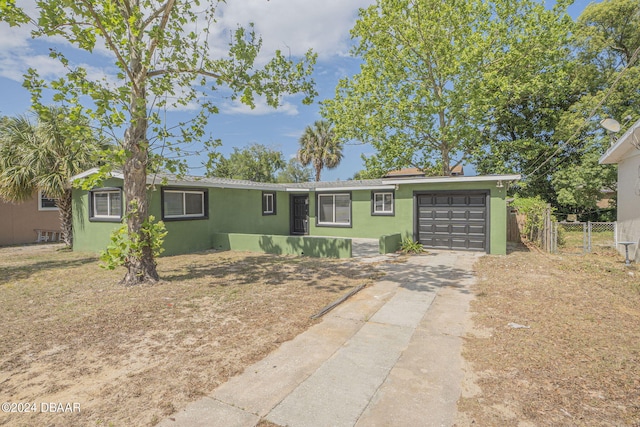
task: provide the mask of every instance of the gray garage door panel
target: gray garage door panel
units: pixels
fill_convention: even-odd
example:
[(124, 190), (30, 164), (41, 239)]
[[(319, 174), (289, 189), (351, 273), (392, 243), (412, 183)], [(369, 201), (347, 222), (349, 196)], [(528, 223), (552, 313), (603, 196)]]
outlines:
[(426, 247), (431, 248), (477, 250), (481, 251), (486, 250), (488, 215), (486, 203), (487, 199), (486, 193), (433, 193), (433, 194), (417, 194), (417, 224), (418, 240)]

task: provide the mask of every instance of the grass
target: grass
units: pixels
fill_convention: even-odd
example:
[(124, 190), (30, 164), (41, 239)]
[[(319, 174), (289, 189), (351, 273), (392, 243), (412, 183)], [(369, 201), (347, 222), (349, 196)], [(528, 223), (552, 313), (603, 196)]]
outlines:
[[(475, 288), (476, 298), (472, 305), (475, 330), (465, 341), (464, 356), (469, 363), (469, 377), (471, 381), (459, 403), (462, 418), (458, 425), (507, 426), (538, 426), (543, 425), (566, 426), (638, 426), (640, 418), (640, 376), (638, 369), (640, 358), (640, 287), (639, 271), (634, 267), (626, 268), (618, 252), (600, 248), (595, 252), (582, 257), (570, 256), (553, 256), (536, 252), (517, 252), (501, 257), (484, 257), (476, 266), (479, 279)], [(526, 325), (531, 329), (514, 329), (507, 326), (511, 322)]]
[(208, 252), (160, 259), (158, 268), (163, 281), (157, 285), (126, 288), (116, 285), (124, 272), (100, 270), (95, 256), (57, 250), (56, 245), (0, 249), (0, 386), (0, 402), (47, 402), (80, 403), (81, 414), (38, 413), (30, 414), (0, 413), (0, 425), (92, 426), (97, 425), (153, 425), (197, 398), (209, 393), (221, 383), (263, 357), (283, 342), (291, 339), (314, 323), (308, 317), (347, 291), (369, 278), (348, 262), (229, 252)]
[[(586, 250), (585, 245), (587, 244), (586, 237), (587, 239), (586, 232), (580, 227), (567, 227), (563, 228), (560, 225), (560, 244), (558, 249), (560, 253), (582, 253)], [(597, 250), (600, 248), (613, 248), (614, 242), (614, 235), (613, 230), (601, 231), (597, 231), (593, 230), (591, 234), (591, 240), (592, 250)]]

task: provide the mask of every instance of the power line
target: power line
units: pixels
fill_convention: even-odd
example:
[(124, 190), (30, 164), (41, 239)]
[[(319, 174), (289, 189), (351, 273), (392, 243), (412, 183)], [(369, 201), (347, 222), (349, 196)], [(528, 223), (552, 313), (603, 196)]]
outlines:
[(530, 173), (525, 173), (526, 178), (529, 178), (533, 175), (556, 156), (579, 135), (581, 131), (585, 128), (588, 123), (602, 106), (607, 99), (611, 94), (619, 81), (636, 60), (640, 51), (640, 45), (634, 52), (630, 60), (623, 69), (616, 77), (603, 97), (590, 112), (588, 116), (584, 119), (582, 124), (578, 128), (567, 140), (560, 144), (557, 149)]

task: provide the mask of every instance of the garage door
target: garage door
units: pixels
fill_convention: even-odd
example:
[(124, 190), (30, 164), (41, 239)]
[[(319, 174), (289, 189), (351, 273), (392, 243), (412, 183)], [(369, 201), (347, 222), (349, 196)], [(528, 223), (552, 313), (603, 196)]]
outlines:
[(439, 193), (431, 193), (417, 194), (417, 227), (418, 240), (426, 247), (431, 248), (473, 250), (483, 251), (487, 250), (487, 230), (488, 226), (487, 193), (483, 192), (457, 193)]

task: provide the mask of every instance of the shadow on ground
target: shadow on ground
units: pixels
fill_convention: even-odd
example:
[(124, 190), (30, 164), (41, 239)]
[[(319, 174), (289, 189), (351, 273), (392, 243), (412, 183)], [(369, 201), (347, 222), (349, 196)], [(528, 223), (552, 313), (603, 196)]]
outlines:
[[(341, 292), (352, 287), (341, 284), (340, 277), (352, 278), (357, 277), (368, 278), (373, 272), (363, 275), (361, 271), (355, 270), (353, 265), (345, 262), (302, 257), (263, 254), (254, 256), (245, 254), (239, 259), (222, 258), (215, 264), (197, 259), (209, 253), (193, 254), (193, 261), (187, 265), (166, 270), (162, 268), (162, 262), (159, 266), (160, 277), (164, 280), (170, 282), (178, 282), (186, 280), (204, 278), (227, 279), (227, 285), (247, 285), (259, 282), (273, 286), (285, 285), (287, 281), (295, 280), (303, 281), (309, 286), (318, 289), (326, 289), (332, 292)], [(321, 280), (335, 276), (335, 286), (320, 285)]]
[[(386, 263), (379, 265), (379, 269), (387, 274), (383, 280), (395, 282), (401, 287), (412, 291), (421, 292), (431, 292), (439, 288), (446, 287), (452, 287), (467, 295), (469, 291), (466, 287), (465, 282), (473, 278), (473, 273), (463, 268), (458, 268), (443, 264), (439, 264), (437, 253), (428, 253), (426, 254), (409, 256), (406, 262), (394, 263)], [(472, 253), (459, 256), (474, 256)]]
[(32, 262), (25, 264), (23, 263), (19, 266), (4, 266), (0, 267), (0, 285), (15, 281), (27, 279), (32, 275), (41, 271), (50, 269), (69, 268), (79, 267), (86, 264), (96, 262), (97, 258), (93, 256), (86, 256), (88, 257), (70, 260), (55, 260), (39, 261), (35, 258)]

